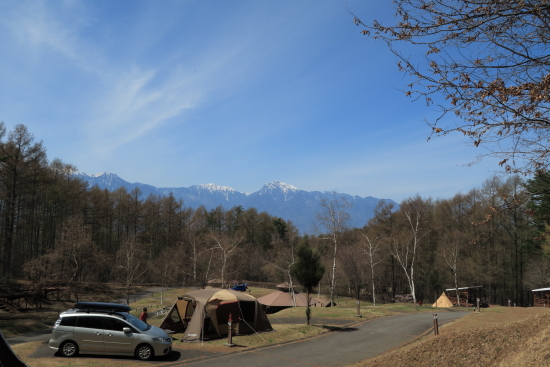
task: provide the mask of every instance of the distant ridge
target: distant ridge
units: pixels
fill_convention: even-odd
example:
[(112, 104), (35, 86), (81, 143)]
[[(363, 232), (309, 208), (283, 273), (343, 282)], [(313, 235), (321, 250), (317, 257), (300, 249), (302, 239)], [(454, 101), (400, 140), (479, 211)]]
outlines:
[[(267, 183), (258, 191), (248, 194), (237, 191), (230, 187), (211, 184), (196, 185), (186, 188), (158, 188), (147, 184), (126, 182), (114, 173), (101, 173), (90, 175), (80, 172), (75, 174), (91, 187), (95, 185), (102, 189), (113, 191), (121, 187), (125, 187), (128, 192), (138, 187), (141, 191), (143, 200), (150, 195), (168, 196), (171, 192), (176, 199), (182, 199), (186, 207), (196, 208), (203, 204), (209, 211), (220, 205), (226, 209), (241, 205), (246, 209), (253, 207), (260, 212), (265, 211), (271, 215), (292, 221), (302, 234), (313, 233), (316, 216), (320, 209), (319, 203), (323, 199), (331, 200), (332, 193), (315, 191), (310, 192), (299, 189), (291, 185), (277, 181)], [(351, 217), (350, 226), (362, 228), (373, 215), (375, 207), (381, 199), (370, 197), (351, 196), (347, 194), (337, 193), (354, 205), (349, 211)], [(393, 203), (397, 205), (393, 200), (385, 200)]]

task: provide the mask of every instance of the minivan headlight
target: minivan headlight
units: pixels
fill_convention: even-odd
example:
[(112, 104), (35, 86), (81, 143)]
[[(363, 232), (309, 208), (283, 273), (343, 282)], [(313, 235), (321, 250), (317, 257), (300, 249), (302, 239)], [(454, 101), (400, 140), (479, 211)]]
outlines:
[(155, 342), (162, 342), (166, 343), (171, 342), (171, 338), (162, 338), (156, 337), (151, 339)]

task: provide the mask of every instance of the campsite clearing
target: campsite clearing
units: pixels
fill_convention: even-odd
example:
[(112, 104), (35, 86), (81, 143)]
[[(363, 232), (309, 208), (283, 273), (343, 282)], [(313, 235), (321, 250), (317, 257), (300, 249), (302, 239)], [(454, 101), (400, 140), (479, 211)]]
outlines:
[[(361, 310), (362, 318), (355, 317), (356, 311), (355, 300), (341, 296), (339, 300), (340, 307), (312, 307), (313, 324), (309, 326), (305, 325), (305, 308), (301, 307), (288, 309), (277, 313), (269, 317), (276, 332), (247, 335), (238, 335), (233, 337), (233, 341), (238, 347), (229, 349), (225, 344), (227, 339), (221, 339), (200, 343), (184, 343), (178, 341), (183, 334), (175, 334), (174, 351), (187, 354), (208, 352), (226, 354), (305, 339), (327, 333), (338, 329), (344, 325), (348, 325), (374, 318), (411, 312), (415, 312), (413, 305), (395, 304), (374, 307), (369, 303), (362, 303)], [(51, 366), (70, 365), (74, 362), (62, 358), (54, 357), (45, 344), (35, 343), (23, 343), (14, 346), (16, 352), (26, 359), (30, 354), (28, 361), (30, 366)], [(179, 296), (192, 290), (191, 289), (168, 289), (163, 292), (163, 305), (160, 304), (160, 293), (155, 293), (130, 305), (135, 309), (131, 313), (138, 316), (142, 307), (147, 306), (149, 314), (171, 306)], [(261, 288), (251, 288), (248, 293), (256, 297), (272, 292), (274, 290)], [(164, 315), (150, 317), (149, 323), (159, 327)], [(57, 316), (57, 311), (53, 311), (51, 317), (51, 323), (41, 324), (40, 327), (50, 328)], [(429, 307), (418, 307), (419, 311), (429, 311)], [(86, 365), (83, 359), (78, 359), (78, 365)], [(71, 307), (73, 303), (61, 305), (65, 309)], [(130, 360), (123, 362), (134, 363)]]
[[(420, 307), (415, 312), (413, 304), (390, 304), (374, 306), (369, 303), (361, 303), (361, 318), (355, 317), (356, 311), (355, 300), (348, 298), (339, 298), (339, 307), (312, 307), (313, 317), (313, 325), (305, 326), (305, 308), (301, 307), (287, 309), (269, 316), (272, 325), (276, 332), (234, 336), (233, 341), (237, 346), (231, 349), (225, 345), (227, 339), (212, 340), (204, 343), (183, 343), (176, 340), (174, 344), (175, 359), (169, 360), (160, 360), (154, 363), (161, 366), (165, 364), (172, 365), (177, 361), (189, 361), (190, 356), (195, 356), (199, 359), (214, 355), (220, 356), (307, 339), (331, 332), (346, 326), (353, 328), (354, 324), (385, 316), (422, 313), (447, 312), (449, 311), (424, 306)], [(96, 366), (99, 358), (104, 361), (105, 357), (96, 357), (92, 356), (69, 360), (54, 356), (52, 352), (48, 350), (47, 345), (39, 342), (18, 344), (13, 346), (14, 350), (32, 367), (75, 366)], [(507, 315), (512, 319), (516, 319), (526, 313), (533, 314), (546, 311), (546, 309), (533, 309), (493, 307), (482, 310), (482, 315), (474, 315), (470, 308), (471, 315), (463, 318), (473, 325), (481, 325), (480, 321), (491, 323), (497, 320), (506, 320)], [(150, 312), (167, 307), (175, 301), (179, 295), (186, 293), (188, 289), (171, 289), (164, 292), (164, 305), (160, 305), (160, 294), (158, 293), (131, 305), (139, 312), (139, 307), (148, 306)], [(137, 366), (141, 364), (130, 358), (115, 359), (118, 366)], [(158, 327), (164, 316), (160, 315), (151, 318), (150, 323)], [(460, 323), (454, 323), (440, 328), (442, 335)], [(262, 289), (251, 289), (251, 293), (255, 296), (259, 293), (269, 293)], [(176, 333), (175, 338), (182, 337)], [(431, 337), (429, 335), (419, 342)]]

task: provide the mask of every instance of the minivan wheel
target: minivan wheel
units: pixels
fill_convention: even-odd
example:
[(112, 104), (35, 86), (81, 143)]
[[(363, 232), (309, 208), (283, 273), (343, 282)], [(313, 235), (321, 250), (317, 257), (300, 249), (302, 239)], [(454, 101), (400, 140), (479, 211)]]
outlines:
[(78, 346), (75, 342), (71, 341), (65, 341), (60, 347), (59, 349), (61, 353), (64, 357), (73, 357), (77, 355), (78, 353)]
[(154, 355), (154, 351), (152, 347), (150, 345), (146, 344), (140, 344), (136, 349), (136, 350), (135, 354), (138, 359), (146, 361), (146, 360), (150, 360)]

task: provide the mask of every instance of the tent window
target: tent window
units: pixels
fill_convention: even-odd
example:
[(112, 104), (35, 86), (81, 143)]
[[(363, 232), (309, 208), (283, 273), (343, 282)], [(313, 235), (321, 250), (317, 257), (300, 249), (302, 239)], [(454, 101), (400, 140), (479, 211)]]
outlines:
[(178, 311), (177, 313), (175, 309), (171, 314), (170, 317), (173, 320), (171, 321), (178, 323), (176, 322), (181, 322), (181, 320), (178, 314)]
[(255, 302), (247, 301), (240, 301), (239, 304), (243, 315), (243, 319), (247, 322), (255, 322), (256, 306)]

